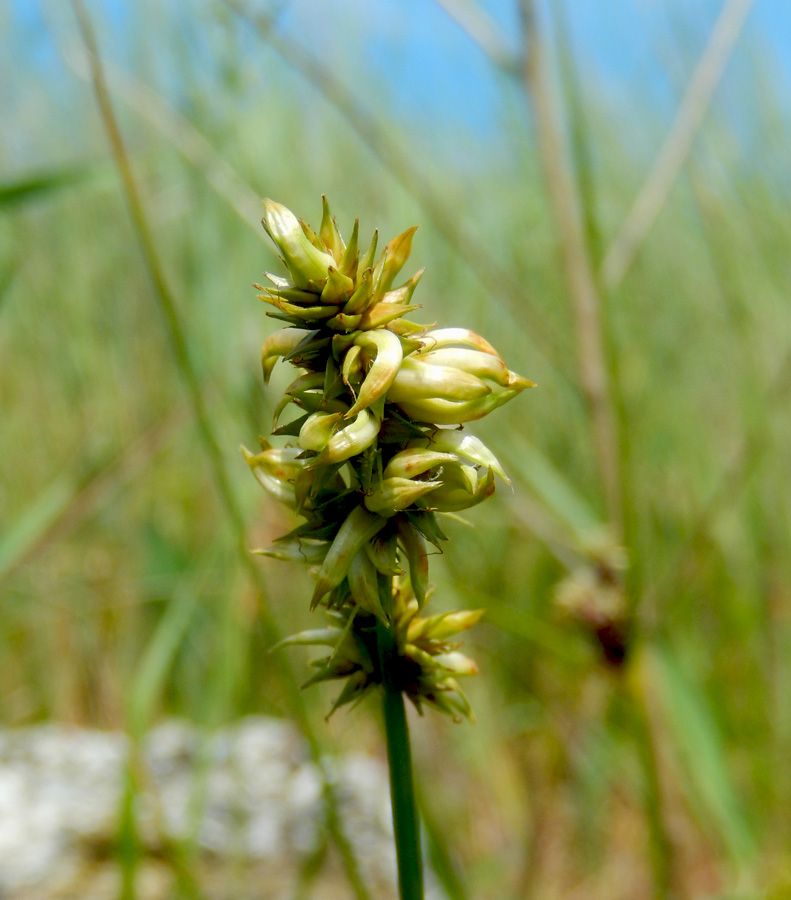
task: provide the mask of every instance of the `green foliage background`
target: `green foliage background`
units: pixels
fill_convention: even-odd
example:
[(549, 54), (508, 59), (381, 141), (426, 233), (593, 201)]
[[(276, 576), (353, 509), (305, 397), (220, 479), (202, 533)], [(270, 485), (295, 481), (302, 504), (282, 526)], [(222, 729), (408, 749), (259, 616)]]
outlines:
[[(602, 293), (608, 368), (618, 420), (628, 570), (616, 587), (617, 619), (630, 622), (625, 663), (608, 664), (596, 635), (604, 555), (614, 552), (590, 422), (578, 373), (574, 317), (529, 109), (518, 74), (501, 71), (502, 104), (496, 131), (481, 138), (459, 124), (451, 140), (470, 149), (448, 162), (448, 136), (390, 112), (387, 84), (353, 82), (350, 63), (367, 35), (350, 27), (344, 50), (285, 42), (274, 20), (250, 18), (241, 6), (192, 0), (184, 5), (141, 3), (124, 11), (124, 42), (100, 2), (90, 6), (127, 148), (230, 485), (247, 523), (246, 546), (262, 546), (288, 527), (288, 519), (258, 490), (236, 448), (269, 431), (279, 372), (266, 392), (260, 376), (259, 345), (274, 327), (248, 285), (279, 266), (259, 224), (258, 196), (272, 196), (317, 225), (325, 192), (346, 235), (355, 217), (387, 238), (420, 223), (412, 261), (428, 268), (417, 294), (426, 321), (467, 326), (488, 336), (511, 367), (539, 384), (476, 429), (503, 461), (514, 483), (451, 529), (448, 551), (432, 560), (436, 607), (486, 606), (490, 613), (464, 644), (482, 668), (469, 690), (479, 721), (473, 729), (428, 716), (413, 727), (425, 816), (452, 897), (784, 897), (791, 888), (791, 505), (789, 498), (791, 339), (787, 149), (790, 128), (771, 61), (748, 42), (734, 52), (738, 76), (704, 118), (683, 171), (620, 285)], [(287, 633), (309, 626), (307, 574), (263, 560), (264, 593), (252, 582), (174, 356), (84, 70), (84, 51), (67, 6), (42, 6), (48, 33), (63, 57), (39, 69), (10, 10), (2, 12), (6, 44), (0, 182), (0, 718), (9, 727), (51, 719), (142, 733), (161, 716), (179, 715), (211, 728), (254, 712), (291, 717), (290, 695), (261, 623), (265, 612)], [(567, 47), (558, 3), (544, 38), (554, 46), (554, 103), (585, 212), (587, 249), (598, 268), (644, 180), (668, 125), (635, 97), (616, 109)], [(375, 718), (366, 707), (322, 723), (333, 692), (316, 690), (304, 698), (328, 748), (380, 750)], [(670, 4), (678, 31), (667, 70), (681, 97), (705, 40), (683, 29), (684, 4)], [(590, 607), (558, 604), (558, 587), (571, 574), (594, 579)], [(290, 655), (299, 679), (310, 656)]]

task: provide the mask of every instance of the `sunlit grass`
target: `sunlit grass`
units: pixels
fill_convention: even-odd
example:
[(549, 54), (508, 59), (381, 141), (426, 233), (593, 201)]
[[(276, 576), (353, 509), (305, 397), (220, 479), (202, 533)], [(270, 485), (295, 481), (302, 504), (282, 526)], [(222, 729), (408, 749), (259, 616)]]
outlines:
[[(739, 159), (730, 119), (716, 110), (706, 122), (688, 167), (622, 285), (605, 299), (606, 327), (624, 437), (630, 599), (637, 607), (628, 677), (605, 665), (589, 630), (557, 609), (556, 586), (584, 556), (591, 523), (604, 524), (602, 492), (577, 373), (571, 314), (538, 167), (524, 120), (505, 125), (495, 144), (497, 167), (469, 160), (462, 174), (429, 158), (412, 161), (522, 292), (515, 299), (497, 276), (488, 291), (411, 196), (322, 98), (291, 74), (272, 81), (286, 67), (235, 20), (204, 11), (189, 24), (205, 53), (199, 62), (176, 37), (167, 17), (155, 45), (167, 62), (163, 76), (148, 51), (133, 55), (142, 81), (180, 99), (184, 114), (257, 195), (272, 194), (316, 217), (316, 196), (325, 191), (347, 233), (353, 216), (389, 235), (421, 220), (412, 258), (429, 269), (421, 286), (431, 315), (484, 331), (512, 366), (538, 382), (538, 389), (490, 418), (487, 434), (514, 481), (489, 508), (471, 511), (472, 530), (453, 524), (454, 547), (435, 565), (439, 606), (486, 605), (491, 619), (474, 638), (483, 673), (471, 690), (479, 727), (453, 729), (427, 718), (416, 752), (432, 813), (462, 858), (470, 896), (562, 895), (562, 885), (590, 885), (590, 896), (605, 896), (624, 857), (638, 896), (648, 896), (645, 788), (629, 698), (644, 697), (659, 774), (663, 818), (678, 873), (693, 897), (730, 888), (739, 865), (771, 886), (788, 864), (791, 728), (786, 689), (791, 677), (791, 519), (785, 487), (791, 437), (787, 413), (791, 319), (788, 314), (788, 186), (775, 166)], [(253, 711), (289, 716), (289, 702), (259, 628), (259, 599), (244, 570), (162, 324), (86, 85), (55, 62), (56, 106), (34, 85), (24, 89), (29, 105), (9, 108), (6, 130), (19, 132), (7, 152), (0, 216), (0, 716), (10, 726), (52, 717), (81, 724), (138, 728), (171, 713), (211, 726)], [(262, 340), (274, 328), (249, 285), (278, 264), (261, 239), (159, 132), (119, 104), (136, 174), (233, 488), (243, 507), (251, 546), (262, 546), (286, 528), (252, 485), (237, 446), (270, 431), (271, 401), (254, 377)], [(619, 226), (647, 167), (606, 109), (585, 94), (596, 216), (604, 246)], [(288, 632), (308, 627), (305, 576), (263, 563), (269, 603)], [(340, 713), (326, 731), (343, 748), (364, 717)], [(376, 110), (391, 139), (408, 153), (410, 127)], [(784, 132), (767, 129), (764, 153), (771, 161)], [(329, 695), (304, 698), (319, 718)], [(58, 176), (34, 190), (28, 180), (42, 173)], [(635, 102), (630, 122), (652, 116)]]

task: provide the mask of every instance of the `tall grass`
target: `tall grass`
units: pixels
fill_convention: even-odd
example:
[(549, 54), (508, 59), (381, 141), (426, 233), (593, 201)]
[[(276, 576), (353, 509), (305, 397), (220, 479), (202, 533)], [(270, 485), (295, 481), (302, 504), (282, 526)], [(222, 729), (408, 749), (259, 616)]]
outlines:
[[(791, 515), (785, 483), (791, 440), (787, 403), (791, 366), (788, 247), (787, 112), (766, 85), (766, 60), (740, 43), (732, 60), (740, 79), (704, 117), (683, 170), (621, 282), (603, 294), (607, 374), (615, 388), (629, 569), (614, 576), (628, 641), (624, 664), (607, 662), (593, 609), (557, 601), (563, 579), (608, 573), (618, 535), (607, 538), (606, 492), (577, 363), (575, 321), (526, 99), (512, 74), (501, 74), (502, 123), (461, 160), (446, 163), (447, 137), (388, 116), (375, 85), (353, 77), (366, 34), (347, 34), (348, 56), (289, 45), (277, 20), (269, 33), (230, 6), (194, 2), (185, 7), (144, 3), (125, 11), (125, 27), (98, 4), (92, 10), (102, 49), (161, 99), (122, 91), (108, 66), (111, 94), (220, 457), (253, 547), (286, 530), (250, 480), (236, 447), (269, 430), (271, 401), (254, 374), (261, 341), (272, 328), (247, 285), (277, 265), (246, 205), (257, 195), (274, 195), (310, 219), (325, 192), (348, 232), (353, 214), (388, 234), (422, 223), (413, 254), (434, 314), (480, 330), (540, 388), (492, 417), (487, 434), (514, 480), (514, 490), (470, 514), (474, 528), (452, 525), (455, 546), (434, 565), (440, 605), (487, 605), (490, 615), (474, 640), (483, 674), (470, 689), (479, 725), (456, 728), (428, 716), (414, 732), (426, 823), (451, 897), (781, 896), (788, 889), (791, 794)], [(0, 149), (0, 716), (12, 727), (49, 718), (141, 732), (159, 716), (180, 715), (210, 727), (253, 711), (294, 717), (293, 698), (260, 624), (273, 609), (286, 631), (307, 627), (305, 576), (263, 563), (264, 592), (245, 568), (180, 369), (174, 360), (89, 88), (50, 48), (79, 60), (74, 22), (54, 3), (40, 34), (6, 12), (7, 76), (15, 89), (1, 101), (7, 142)], [(583, 60), (574, 58), (557, 15), (559, 57), (565, 77), (553, 83), (553, 112), (577, 149), (569, 157), (594, 265), (604, 258), (653, 162), (629, 129), (662, 136), (670, 125), (631, 94), (629, 108), (614, 111)], [(359, 740), (366, 716), (339, 713), (321, 733), (339, 751)], [(706, 34), (673, 47), (679, 99), (703, 49)], [(306, 64), (330, 69), (349, 96), (318, 78), (305, 82)], [(318, 721), (332, 694), (303, 695), (309, 714)], [(452, 140), (472, 143), (461, 123)]]

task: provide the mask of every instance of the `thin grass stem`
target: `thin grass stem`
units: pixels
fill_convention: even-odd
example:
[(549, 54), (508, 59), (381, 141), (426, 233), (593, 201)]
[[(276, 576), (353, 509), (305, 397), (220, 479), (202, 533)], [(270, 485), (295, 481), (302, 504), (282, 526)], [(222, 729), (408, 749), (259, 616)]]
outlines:
[[(261, 572), (247, 551), (246, 523), (223, 462), (221, 450), (207, 411), (198, 375), (189, 352), (186, 335), (174, 297), (169, 288), (143, 205), (107, 87), (92, 24), (81, 0), (72, 0), (72, 5), (89, 60), (92, 82), (102, 120), (122, 183), (134, 230), (165, 321), (167, 335), (180, 377), (186, 385), (201, 439), (208, 456), (216, 488), (234, 531), (241, 560), (262, 598), (266, 596), (266, 586)], [(328, 780), (324, 778), (323, 793), (327, 809), (327, 825), (340, 852), (348, 878), (358, 900), (371, 900), (351, 846), (342, 829), (335, 792)], [(274, 659), (292, 711), (308, 744), (314, 760), (319, 764), (322, 754), (319, 739), (312, 726), (292, 668), (285, 654), (275, 654)], [(261, 605), (262, 624), (267, 641), (273, 646), (281, 642), (282, 636), (266, 605)]]
[(639, 192), (621, 228), (605, 256), (601, 270), (602, 281), (610, 290), (620, 284), (664, 205), (670, 192), (682, 169), (704, 116), (709, 106), (754, 0), (729, 0), (724, 5), (683, 97), (676, 116), (657, 156), (655, 163)]
[(564, 270), (572, 304), (576, 331), (580, 383), (588, 404), (598, 465), (603, 487), (608, 517), (620, 534), (622, 524), (623, 488), (620, 468), (619, 429), (607, 361), (601, 299), (584, 233), (581, 201), (568, 168), (554, 99), (548, 81), (543, 49), (533, 0), (520, 0), (524, 54), (523, 85), (535, 117), (538, 148), (561, 248)]

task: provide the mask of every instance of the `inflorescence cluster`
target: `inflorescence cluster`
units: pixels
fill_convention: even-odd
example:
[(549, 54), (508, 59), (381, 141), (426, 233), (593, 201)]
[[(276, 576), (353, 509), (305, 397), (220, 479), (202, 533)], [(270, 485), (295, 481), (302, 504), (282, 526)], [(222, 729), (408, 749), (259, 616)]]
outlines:
[[(464, 510), (493, 495), (495, 474), (507, 480), (498, 460), (483, 443), (460, 426), (484, 416), (533, 384), (510, 370), (487, 340), (467, 329), (424, 326), (404, 318), (419, 307), (411, 303), (422, 269), (398, 287), (392, 287), (410, 252), (415, 227), (392, 239), (377, 258), (377, 232), (365, 250), (358, 243), (358, 221), (345, 243), (325, 199), (318, 234), (282, 205), (265, 199), (264, 227), (281, 252), (289, 277), (265, 274), (272, 286), (258, 286), (260, 299), (274, 307), (268, 314), (286, 323), (263, 344), (262, 363), (266, 383), (279, 357), (299, 369), (276, 408), (273, 434), (290, 437), (285, 446), (275, 447), (262, 438), (260, 453), (242, 452), (262, 487), (306, 520), (260, 554), (308, 563), (317, 572), (311, 607), (325, 606), (329, 626), (295, 635), (286, 642), (330, 647), (329, 655), (314, 662), (317, 670), (308, 683), (345, 678), (346, 682), (332, 709), (358, 699), (383, 682), (405, 693), (419, 710), (426, 703), (457, 718), (472, 714), (456, 677), (476, 673), (475, 663), (459, 652), (453, 636), (474, 626), (484, 611), (457, 611), (430, 616), (422, 614), (429, 595), (428, 544), (438, 547), (445, 538), (437, 514)], [(387, 632), (393, 650), (383, 662), (381, 634)], [(297, 412), (286, 424), (279, 424), (286, 410)]]

